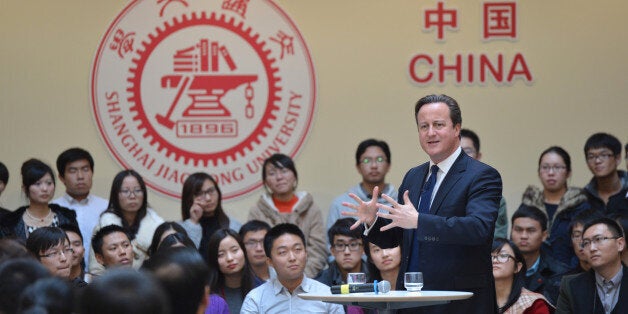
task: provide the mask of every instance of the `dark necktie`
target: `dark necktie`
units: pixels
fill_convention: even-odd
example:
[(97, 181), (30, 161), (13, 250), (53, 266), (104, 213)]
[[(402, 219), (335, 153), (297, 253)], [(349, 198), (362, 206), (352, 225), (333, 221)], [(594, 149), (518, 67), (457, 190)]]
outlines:
[[(429, 213), (430, 209), (430, 205), (433, 192), (436, 182), (436, 176), (439, 169), (437, 165), (433, 165), (431, 168), (431, 172), (429, 178), (424, 184), (421, 193), (418, 211), (420, 213)], [(408, 271), (419, 271), (419, 243), (418, 238), (417, 229), (414, 229), (413, 231), (411, 251), (408, 268), (407, 272)]]
[(419, 213), (429, 213), (432, 196), (433, 192), (436, 182), (436, 176), (439, 169), (437, 165), (433, 165), (431, 168), (431, 173), (428, 179), (425, 183), (421, 192), (421, 196), (419, 206), (419, 210), (418, 208)]

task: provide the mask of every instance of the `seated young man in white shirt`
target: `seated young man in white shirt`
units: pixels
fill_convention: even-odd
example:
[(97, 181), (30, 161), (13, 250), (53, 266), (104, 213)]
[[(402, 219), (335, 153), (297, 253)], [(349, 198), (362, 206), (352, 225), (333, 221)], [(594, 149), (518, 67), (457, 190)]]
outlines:
[(264, 239), (264, 248), (271, 264), (277, 272), (277, 277), (272, 279), (249, 292), (244, 301), (240, 313), (345, 313), (341, 305), (301, 299), (297, 294), (304, 293), (329, 293), (329, 287), (304, 275), (304, 271), (307, 259), (306, 247), (304, 234), (296, 225), (284, 223), (275, 226), (267, 233)]

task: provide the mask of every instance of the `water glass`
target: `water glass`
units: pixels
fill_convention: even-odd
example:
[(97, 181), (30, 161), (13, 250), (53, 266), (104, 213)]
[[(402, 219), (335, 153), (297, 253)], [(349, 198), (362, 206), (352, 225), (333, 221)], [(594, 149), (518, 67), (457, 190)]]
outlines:
[(348, 273), (347, 279), (347, 283), (350, 284), (365, 284), (366, 282), (366, 274), (364, 273)]
[(423, 274), (420, 272), (406, 272), (404, 278), (404, 286), (406, 290), (412, 292), (416, 292), (421, 291), (421, 290), (423, 286)]

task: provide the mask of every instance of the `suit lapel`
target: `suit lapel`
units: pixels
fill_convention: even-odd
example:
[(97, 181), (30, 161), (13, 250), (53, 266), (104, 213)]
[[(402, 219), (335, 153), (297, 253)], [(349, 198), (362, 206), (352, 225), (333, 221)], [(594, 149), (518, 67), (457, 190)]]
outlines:
[(430, 209), (430, 214), (437, 214), (440, 207), (446, 196), (449, 192), (463, 176), (464, 171), (466, 171), (467, 161), (464, 157), (469, 158), (465, 153), (461, 153), (452, 166), (442, 182), (435, 196)]
[[(409, 189), (409, 196), (410, 200), (417, 210), (418, 211), (419, 202), (421, 193), (423, 186), (426, 182), (429, 168), (429, 161), (420, 166), (420, 169), (418, 169), (418, 175), (415, 180), (421, 180), (413, 184), (407, 185), (410, 187), (415, 186), (420, 187), (417, 189)], [(404, 201), (403, 200), (403, 191), (399, 191), (402, 193), (398, 197), (400, 202)]]

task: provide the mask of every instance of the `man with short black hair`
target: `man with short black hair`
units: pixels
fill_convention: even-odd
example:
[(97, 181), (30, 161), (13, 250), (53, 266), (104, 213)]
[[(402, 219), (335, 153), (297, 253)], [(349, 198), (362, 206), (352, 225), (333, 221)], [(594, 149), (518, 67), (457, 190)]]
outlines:
[(374, 187), (377, 186), (381, 193), (378, 197), (378, 202), (385, 204), (390, 204), (380, 195), (385, 194), (397, 199), (397, 191), (395, 186), (385, 181), (391, 162), (391, 153), (388, 145), (384, 140), (368, 139), (363, 141), (358, 145), (355, 155), (356, 168), (358, 172), (362, 177), (362, 181), (332, 201), (327, 218), (327, 230), (339, 219), (344, 217), (340, 213), (348, 209), (341, 204), (344, 202), (356, 203), (350, 196), (349, 198), (349, 192), (357, 195), (362, 199), (370, 199)]
[(277, 273), (277, 278), (273, 278), (249, 292), (244, 300), (240, 313), (300, 313), (306, 308), (309, 312), (328, 313), (345, 313), (341, 305), (301, 299), (297, 294), (304, 293), (328, 294), (330, 290), (328, 286), (305, 276), (304, 272), (307, 256), (305, 237), (299, 227), (293, 224), (283, 223), (275, 226), (267, 233), (264, 239), (264, 247), (266, 254)]
[[(66, 194), (50, 202), (64, 207), (69, 208), (76, 212), (76, 219), (84, 239), (91, 239), (94, 228), (97, 224), (101, 213), (107, 209), (109, 202), (105, 199), (89, 193), (91, 192), (94, 167), (94, 160), (89, 152), (80, 148), (70, 148), (61, 153), (56, 160), (56, 165), (59, 179), (66, 186)], [(87, 270), (89, 259), (90, 247), (89, 243), (84, 243), (84, 262)]]
[(581, 245), (591, 265), (591, 270), (577, 275), (567, 276), (561, 281), (560, 294), (557, 304), (556, 313), (580, 313), (584, 314), (595, 313), (628, 313), (628, 279), (626, 266), (622, 264), (620, 254), (626, 247), (624, 233), (620, 225), (615, 221), (609, 218), (603, 217), (594, 220), (585, 225), (583, 233)]
[(121, 266), (122, 267), (132, 267), (134, 256), (133, 248), (128, 236), (122, 227), (117, 225), (108, 225), (98, 230), (94, 235), (92, 239), (92, 247), (97, 261), (106, 268)]
[(542, 250), (543, 241), (547, 238), (547, 217), (539, 208), (523, 205), (512, 215), (512, 220), (511, 239), (521, 252), (525, 260), (527, 267), (525, 281), (525, 288), (531, 291), (543, 294), (554, 305), (558, 294), (561, 279), (564, 273), (568, 272), (568, 266), (551, 257)]
[(584, 148), (584, 152), (587, 165), (593, 176), (590, 182), (585, 186), (584, 190), (587, 194), (588, 200), (592, 208), (599, 210), (608, 215), (628, 211), (628, 180), (626, 172), (617, 169), (621, 162), (621, 144), (615, 136), (607, 133), (596, 133), (589, 137), (586, 142)]
[(591, 266), (581, 245), (583, 231), (586, 224), (595, 219), (603, 217), (602, 213), (594, 209), (587, 209), (574, 216), (569, 227), (569, 233), (571, 237), (572, 245), (575, 254), (578, 259), (578, 265), (567, 273), (565, 275), (577, 274), (588, 271), (591, 267)]
[[(474, 131), (463, 128), (460, 132), (460, 146), (465, 153), (471, 157), (479, 161), (481, 160), (482, 156), (480, 149), (480, 140), (478, 135)], [(494, 238), (507, 238), (508, 224), (507, 208), (505, 199), (502, 195), (500, 202), (497, 219), (495, 225)]]
[(271, 278), (276, 277), (276, 273), (272, 267), (268, 264), (268, 260), (264, 250), (263, 241), (266, 234), (271, 228), (269, 224), (263, 221), (257, 220), (251, 220), (240, 227), (239, 234), (245, 246), (247, 258), (250, 266), (256, 277), (260, 279), (260, 281), (267, 281)]
[(347, 283), (347, 274), (350, 273), (360, 272), (368, 274), (367, 264), (363, 262), (362, 257), (364, 253), (362, 234), (364, 230), (362, 226), (350, 231), (350, 228), (356, 221), (352, 218), (343, 218), (336, 221), (328, 231), (328, 236), (330, 247), (334, 260), (329, 263), (329, 267), (320, 272), (315, 279), (329, 286), (336, 285), (341, 285)]

